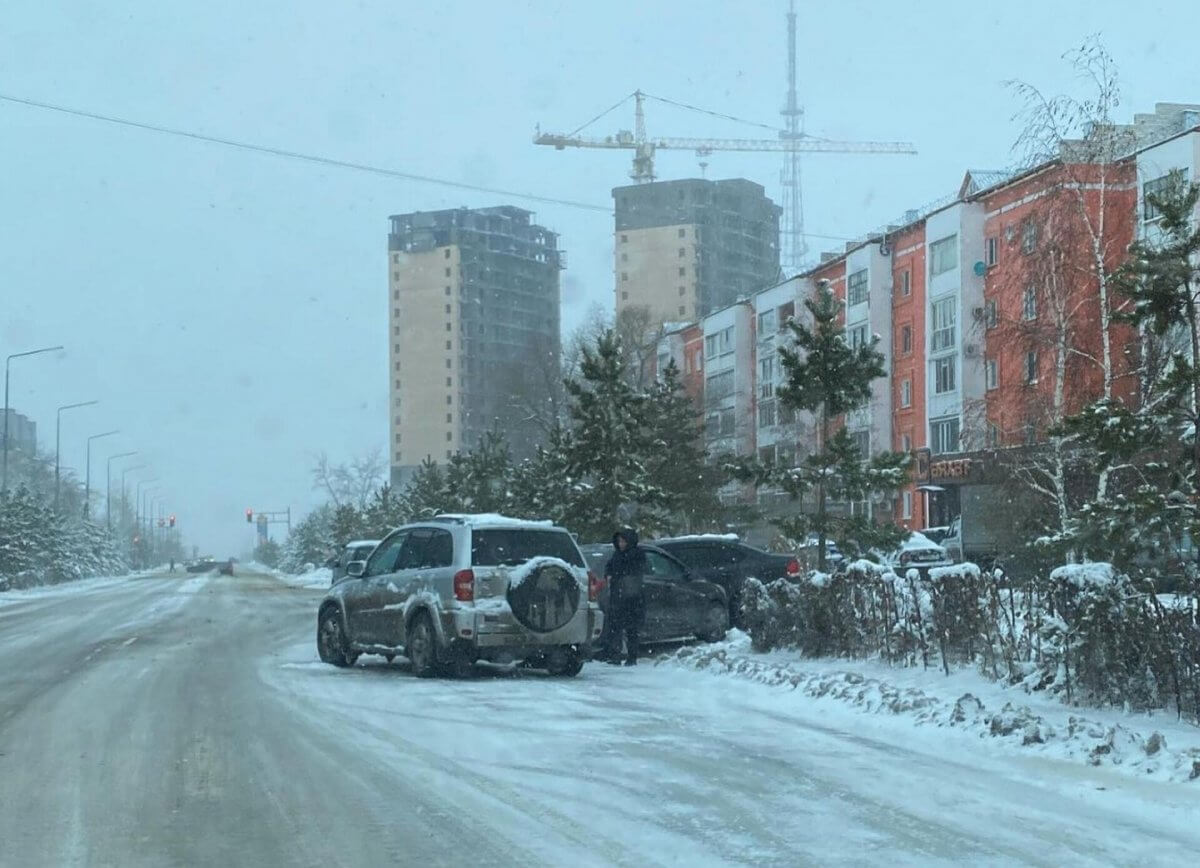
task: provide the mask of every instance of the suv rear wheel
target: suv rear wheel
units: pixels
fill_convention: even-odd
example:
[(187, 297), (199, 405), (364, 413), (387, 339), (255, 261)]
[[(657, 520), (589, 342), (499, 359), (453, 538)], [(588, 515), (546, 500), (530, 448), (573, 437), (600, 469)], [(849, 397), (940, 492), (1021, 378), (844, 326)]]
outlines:
[(417, 677), (426, 678), (433, 677), (437, 672), (436, 637), (429, 615), (425, 612), (418, 612), (409, 628), (406, 655), (411, 662), (413, 671)]

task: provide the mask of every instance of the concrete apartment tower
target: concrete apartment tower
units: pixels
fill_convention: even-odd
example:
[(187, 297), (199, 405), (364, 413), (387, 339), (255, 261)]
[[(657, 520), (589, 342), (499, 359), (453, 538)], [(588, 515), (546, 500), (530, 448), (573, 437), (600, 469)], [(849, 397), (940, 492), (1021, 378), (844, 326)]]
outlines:
[(646, 306), (656, 322), (695, 320), (730, 304), (736, 299), (776, 283), (780, 278), (779, 224), (781, 209), (767, 197), (763, 187), (745, 179), (712, 180), (690, 179), (617, 187), (612, 191), (615, 202), (615, 239), (616, 313), (632, 306)]
[(497, 428), (507, 435), (516, 455), (538, 441), (529, 419), (530, 402), (558, 382), (561, 349), (559, 275), (564, 258), (555, 233), (533, 222), (531, 212), (506, 205), (480, 209), (460, 209), (392, 215), (389, 241), (390, 453), (393, 485), (403, 485), (427, 457), (442, 463), (456, 451), (473, 448), (488, 429)]

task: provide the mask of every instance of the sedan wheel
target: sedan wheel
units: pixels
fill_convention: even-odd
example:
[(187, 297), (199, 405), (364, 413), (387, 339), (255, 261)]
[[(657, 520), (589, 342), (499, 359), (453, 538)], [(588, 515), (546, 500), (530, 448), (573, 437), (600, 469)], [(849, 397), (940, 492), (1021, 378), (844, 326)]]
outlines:
[(340, 613), (334, 608), (329, 608), (321, 616), (318, 627), (317, 643), (320, 659), (324, 662), (341, 667), (346, 667), (353, 664), (357, 656), (347, 652), (345, 639), (341, 623)]
[(712, 602), (709, 607), (701, 630), (697, 634), (700, 639), (711, 642), (721, 641), (727, 634), (729, 627), (729, 610), (724, 604), (717, 602)]

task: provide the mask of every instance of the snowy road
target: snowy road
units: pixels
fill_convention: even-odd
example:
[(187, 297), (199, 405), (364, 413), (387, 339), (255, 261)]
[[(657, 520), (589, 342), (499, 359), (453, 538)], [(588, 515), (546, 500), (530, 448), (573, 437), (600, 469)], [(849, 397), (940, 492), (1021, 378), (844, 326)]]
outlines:
[(461, 682), (417, 680), (401, 665), (366, 657), (350, 672), (318, 664), (313, 645), (316, 591), (290, 588), (266, 576), (113, 580), (0, 600), (0, 866), (494, 865), (1191, 864), (1200, 848), (1200, 787), (1146, 781), (1075, 764), (995, 753), (954, 733), (917, 733), (904, 721), (831, 711), (776, 688), (666, 666), (626, 669), (589, 665), (578, 680), (491, 675)]

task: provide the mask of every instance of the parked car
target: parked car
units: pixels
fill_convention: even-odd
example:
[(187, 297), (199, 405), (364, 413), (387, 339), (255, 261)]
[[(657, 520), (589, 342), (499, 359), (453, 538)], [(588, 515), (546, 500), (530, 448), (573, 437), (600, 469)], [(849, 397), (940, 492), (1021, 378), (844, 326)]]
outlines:
[[(641, 545), (647, 559), (648, 572), (644, 578), (645, 620), (640, 636), (641, 643), (650, 644), (696, 638), (708, 641), (719, 641), (727, 633), (730, 622), (727, 595), (724, 588), (693, 573), (681, 561), (655, 545)], [(611, 544), (583, 545), (582, 551), (593, 574), (603, 578), (605, 565), (613, 552)], [(598, 600), (607, 618), (610, 589), (605, 581), (600, 590)]]
[[(819, 549), (819, 538), (815, 535), (808, 538), (797, 553), (798, 558), (807, 569), (817, 570), (819, 563), (818, 553)], [(846, 559), (834, 540), (826, 539), (825, 546), (825, 570), (831, 572), (836, 572), (846, 563)]]
[(771, 553), (750, 546), (740, 541), (736, 535), (697, 535), (668, 538), (653, 541), (653, 545), (678, 559), (698, 578), (718, 584), (725, 589), (731, 624), (741, 625), (741, 592), (747, 578), (753, 577), (767, 583), (779, 578), (797, 578), (802, 570), (798, 559), (792, 556)]
[(416, 676), (427, 677), (440, 673), (464, 674), (479, 660), (498, 662), (522, 661), (560, 675), (577, 675), (601, 631), (604, 617), (597, 600), (600, 581), (590, 573), (576, 543), (566, 530), (548, 523), (520, 521), (499, 516), (447, 515), (398, 528), (383, 539), (366, 560), (350, 562), (347, 577), (332, 587), (319, 605), (317, 643), (321, 660), (339, 666), (350, 666), (363, 653), (381, 654), (389, 661), (401, 653), (409, 658)]
[(219, 566), (218, 562), (210, 558), (205, 558), (190, 563), (186, 568), (187, 573), (204, 573), (217, 570)]
[(379, 544), (379, 540), (355, 540), (346, 544), (340, 553), (329, 559), (325, 564), (332, 570), (331, 585), (336, 584), (340, 579), (345, 578), (349, 564), (355, 561), (366, 561), (373, 550)]
[(879, 557), (880, 562), (902, 575), (913, 567), (923, 574), (934, 567), (952, 566), (954, 562), (948, 554), (946, 548), (934, 542), (920, 532), (913, 532), (898, 548)]

